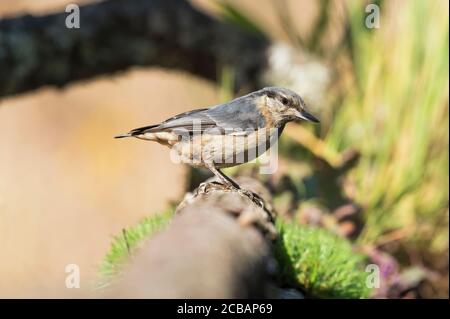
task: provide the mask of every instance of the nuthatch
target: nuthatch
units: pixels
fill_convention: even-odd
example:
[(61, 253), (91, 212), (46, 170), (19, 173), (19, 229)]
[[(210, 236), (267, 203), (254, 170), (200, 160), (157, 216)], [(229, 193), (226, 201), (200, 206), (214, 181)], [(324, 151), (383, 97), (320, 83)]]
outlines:
[(129, 133), (117, 136), (115, 138), (131, 137), (158, 142), (172, 149), (182, 162), (195, 166), (207, 168), (226, 186), (240, 190), (239, 185), (234, 181), (221, 172), (220, 168), (234, 166), (252, 160), (266, 151), (280, 135), (288, 122), (299, 120), (305, 120), (318, 123), (317, 119), (305, 110), (305, 103), (299, 95), (289, 89), (274, 87), (267, 87), (235, 99), (229, 102), (208, 108), (198, 109), (180, 114), (170, 118), (159, 124), (133, 129)]

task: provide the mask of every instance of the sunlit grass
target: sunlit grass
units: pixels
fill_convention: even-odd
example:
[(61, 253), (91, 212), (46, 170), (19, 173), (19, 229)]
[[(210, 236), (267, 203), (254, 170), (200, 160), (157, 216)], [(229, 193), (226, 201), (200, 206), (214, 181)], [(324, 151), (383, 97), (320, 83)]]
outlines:
[[(361, 154), (360, 162), (350, 175), (353, 193), (348, 195), (363, 207), (366, 223), (359, 240), (364, 243), (377, 243), (377, 239), (387, 232), (402, 229), (402, 238), (413, 241), (417, 248), (423, 247), (432, 251), (442, 251), (448, 248), (448, 139), (448, 54), (449, 23), (447, 1), (379, 1), (381, 8), (380, 29), (368, 29), (365, 25), (365, 2), (356, 0), (346, 2), (349, 24), (349, 36), (346, 43), (351, 52), (344, 52), (350, 59), (351, 67), (340, 69), (336, 81), (349, 78), (353, 81), (341, 81), (340, 92), (342, 99), (331, 112), (332, 116), (324, 114), (325, 121), (323, 125), (321, 148), (331, 164), (338, 154), (349, 148), (357, 149)], [(318, 145), (306, 145), (301, 143), (314, 153)]]
[(434, 236), (440, 232), (446, 232), (448, 225), (448, 98), (448, 1), (418, 1), (385, 2), (380, 29), (369, 30), (364, 27), (364, 10), (360, 1), (349, 2), (350, 28), (354, 62), (354, 84), (350, 86), (325, 138), (327, 145), (338, 151), (351, 147), (359, 150), (362, 154), (360, 162), (351, 175), (351, 180), (355, 185), (355, 198), (365, 209), (366, 224), (360, 239), (364, 242), (374, 242), (381, 233), (397, 228), (405, 227), (405, 237), (425, 242), (429, 247), (440, 250), (449, 246), (445, 236)]
[(100, 288), (108, 285), (115, 277), (119, 276), (123, 269), (124, 265), (128, 262), (130, 258), (142, 244), (145, 240), (149, 238), (157, 232), (165, 228), (169, 223), (173, 214), (173, 209), (170, 209), (163, 213), (150, 216), (143, 219), (134, 226), (123, 229), (122, 233), (113, 237), (110, 248), (103, 260), (99, 268), (99, 281), (96, 287)]

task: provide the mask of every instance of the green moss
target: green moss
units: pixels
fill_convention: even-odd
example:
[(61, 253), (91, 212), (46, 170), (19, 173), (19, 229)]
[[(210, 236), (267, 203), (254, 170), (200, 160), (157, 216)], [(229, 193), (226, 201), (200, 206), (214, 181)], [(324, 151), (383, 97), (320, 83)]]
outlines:
[(277, 221), (277, 226), (279, 233), (279, 237), (275, 245), (275, 255), (278, 261), (280, 279), (282, 283), (299, 287), (311, 296), (319, 298), (368, 298), (370, 291), (366, 284), (367, 273), (362, 268), (363, 256), (352, 251), (352, 247), (348, 241), (334, 235), (323, 229), (292, 223)]
[(106, 286), (115, 277), (120, 274), (123, 267), (130, 255), (132, 255), (139, 247), (145, 239), (166, 227), (174, 213), (172, 209), (160, 214), (156, 214), (142, 219), (137, 225), (123, 229), (121, 235), (114, 236), (109, 250), (101, 263), (99, 270), (100, 281), (98, 287)]
[[(325, 230), (296, 224), (277, 221), (277, 227), (280, 234), (275, 246), (275, 255), (279, 263), (280, 271), (280, 279), (282, 283), (300, 287), (310, 295), (321, 298), (364, 298), (368, 296), (370, 291), (365, 285), (367, 274), (360, 268), (363, 257), (353, 252), (349, 242), (332, 234)], [(124, 229), (120, 235), (114, 236), (109, 250), (101, 263), (99, 271), (100, 280), (97, 286), (101, 288), (107, 286), (116, 277), (120, 275), (125, 264), (141, 245), (147, 239), (168, 225), (173, 215), (173, 209), (163, 213), (144, 218), (137, 225)]]

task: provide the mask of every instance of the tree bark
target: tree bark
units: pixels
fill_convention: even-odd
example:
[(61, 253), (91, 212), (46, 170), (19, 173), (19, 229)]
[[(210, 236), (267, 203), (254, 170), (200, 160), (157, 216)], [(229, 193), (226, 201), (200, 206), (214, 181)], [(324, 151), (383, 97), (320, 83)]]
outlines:
[(62, 12), (45, 16), (24, 16), (0, 20), (0, 97), (24, 92), (48, 85), (61, 87), (71, 82), (125, 70), (133, 66), (155, 66), (183, 70), (210, 80), (216, 81), (219, 67), (226, 65), (234, 67), (237, 88), (247, 84), (249, 90), (259, 86), (261, 76), (258, 74), (265, 68), (266, 58), (266, 49), (269, 45), (268, 39), (235, 26), (220, 21), (196, 9), (184, 0), (110, 0), (80, 7), (80, 28), (67, 29), (65, 21), (69, 13)]
[[(276, 292), (271, 283), (271, 277), (276, 266), (270, 248), (274, 233), (274, 225), (263, 209), (248, 198), (234, 191), (230, 191), (217, 184), (210, 184), (207, 188), (199, 191), (198, 195), (190, 195), (179, 205), (175, 216), (168, 229), (152, 237), (133, 259), (120, 281), (109, 293), (108, 297), (123, 298), (253, 298), (274, 297)], [(239, 180), (242, 186), (256, 192), (263, 198), (269, 199), (268, 191), (253, 179), (245, 178)]]

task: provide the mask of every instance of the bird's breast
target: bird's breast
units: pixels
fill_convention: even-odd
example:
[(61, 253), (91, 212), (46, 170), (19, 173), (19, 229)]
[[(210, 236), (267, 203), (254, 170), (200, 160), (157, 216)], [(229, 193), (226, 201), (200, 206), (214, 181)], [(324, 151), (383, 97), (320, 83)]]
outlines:
[(172, 151), (177, 153), (182, 162), (197, 166), (203, 166), (204, 162), (213, 163), (218, 167), (227, 167), (241, 164), (252, 160), (263, 154), (276, 143), (279, 133), (277, 129), (267, 129), (265, 128), (250, 132), (238, 132), (224, 135), (206, 134), (208, 133), (195, 135), (187, 139), (183, 139), (172, 146)]

